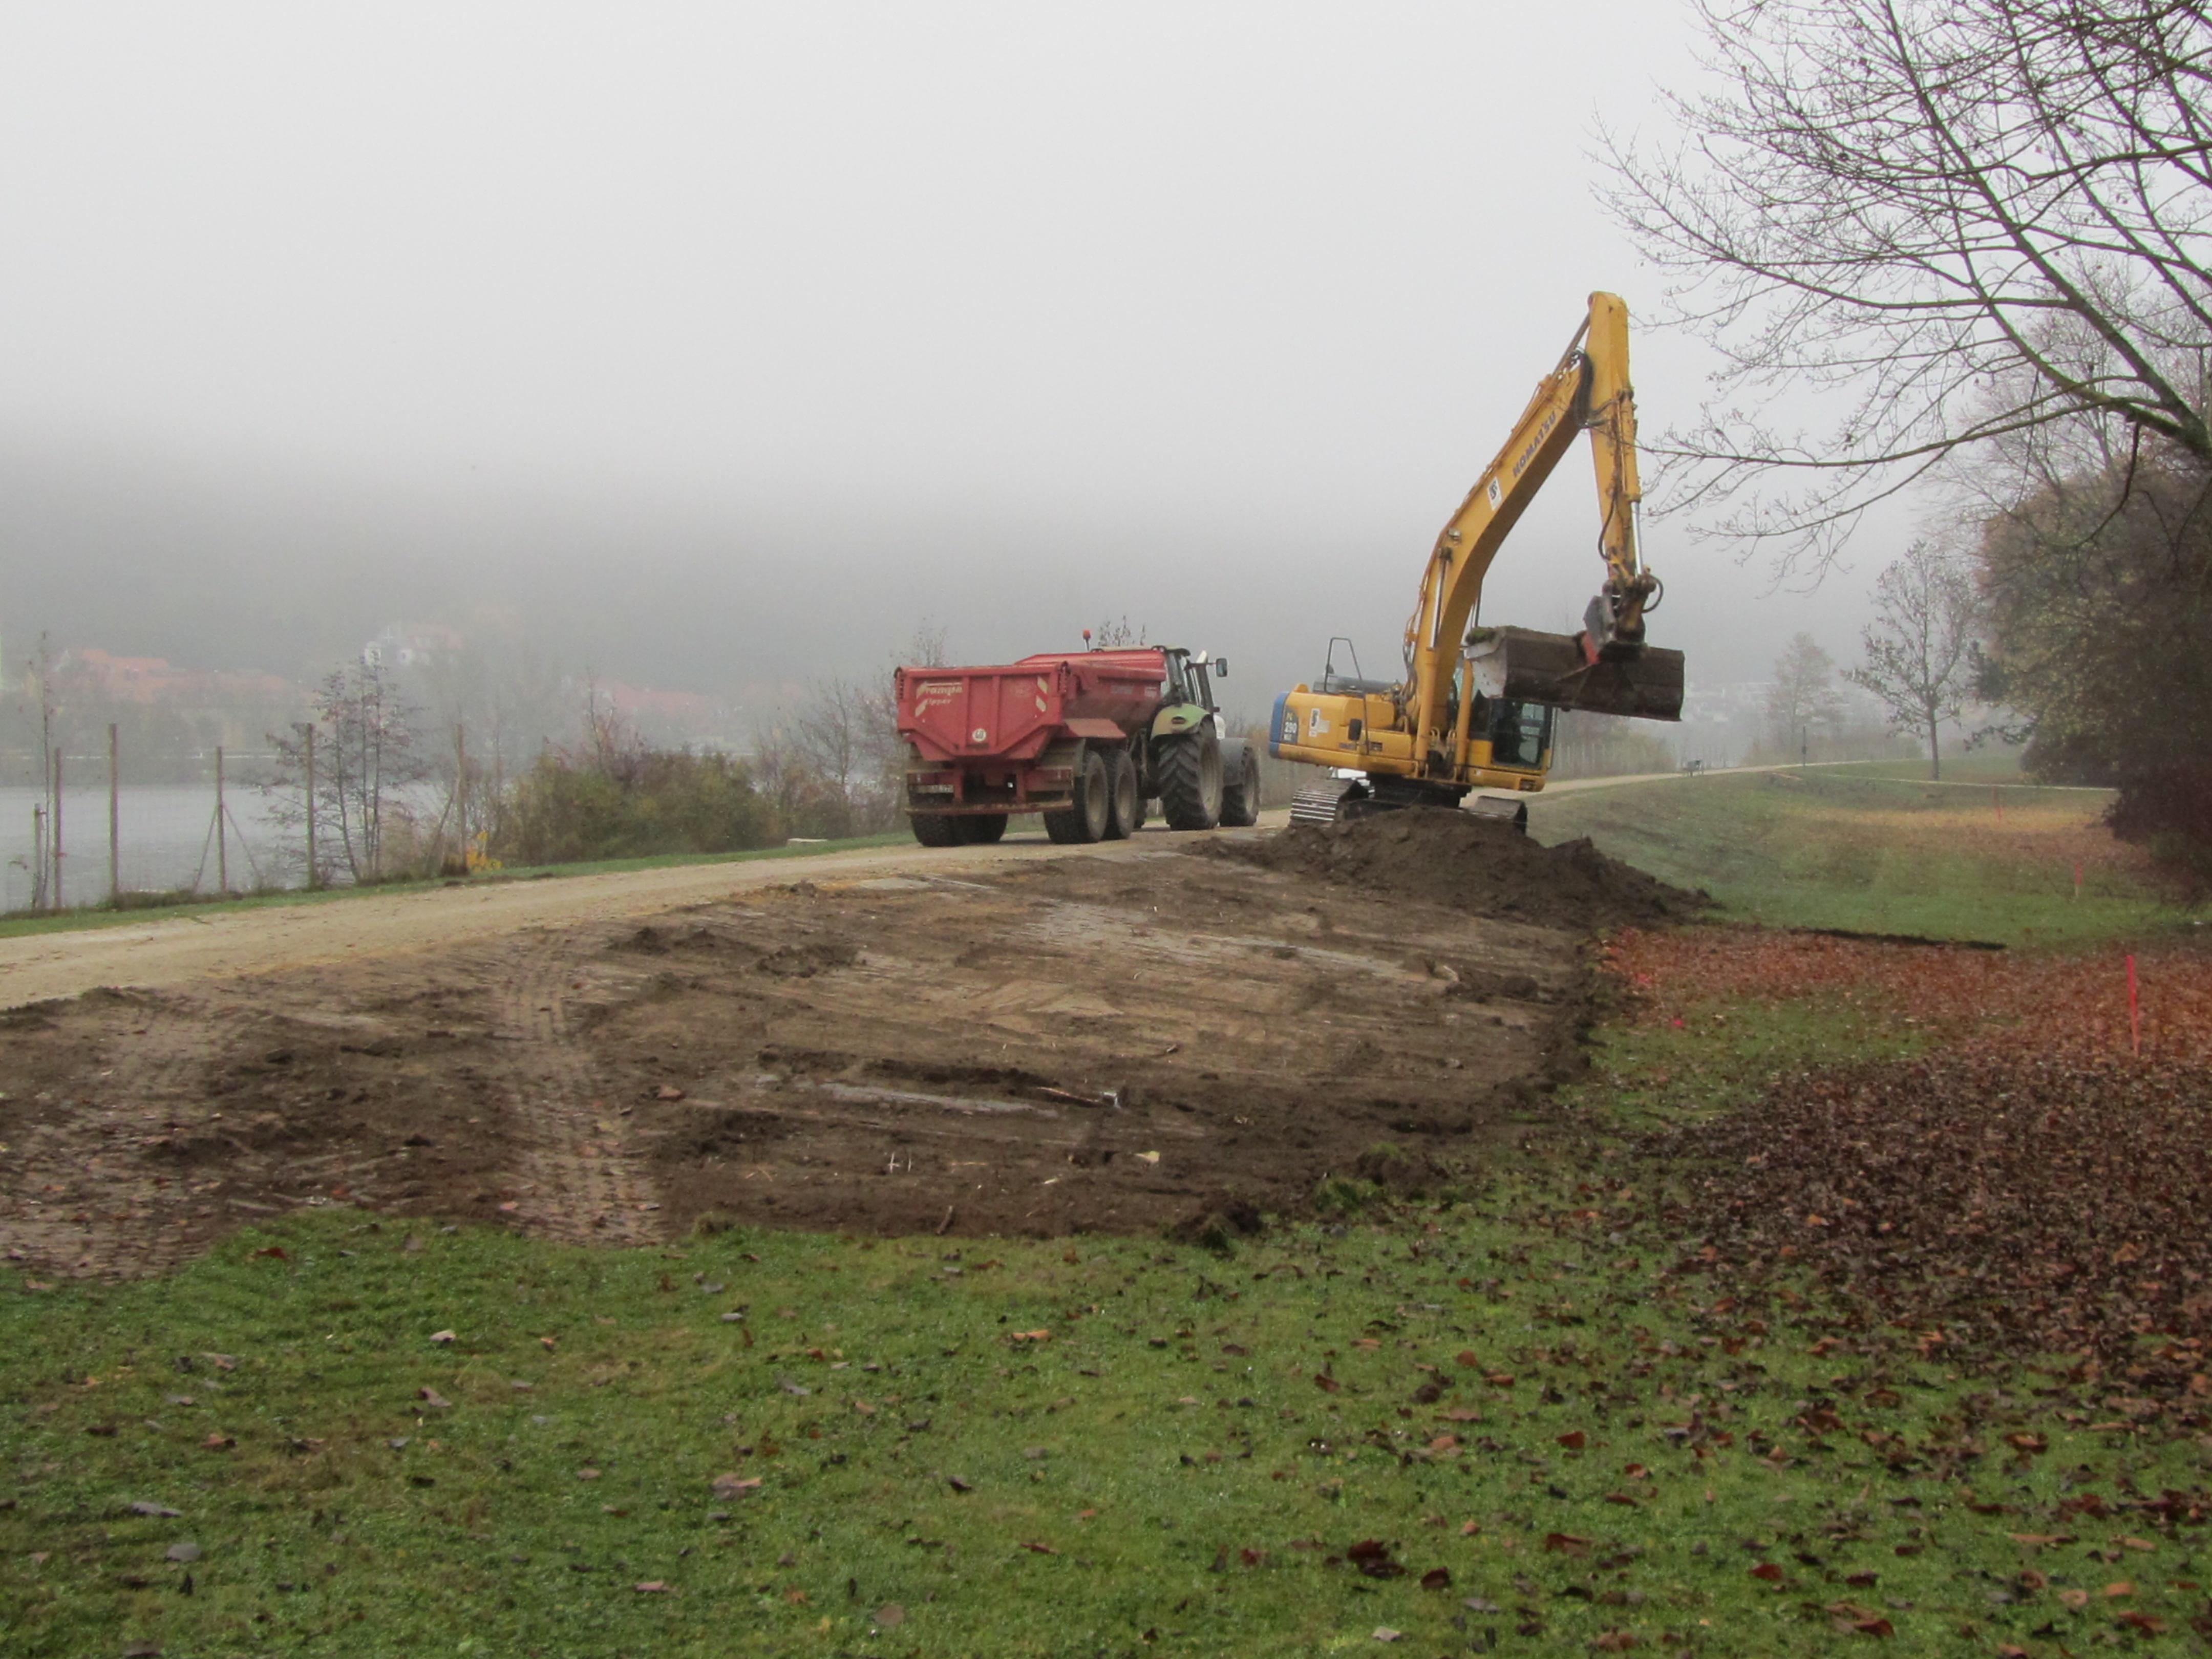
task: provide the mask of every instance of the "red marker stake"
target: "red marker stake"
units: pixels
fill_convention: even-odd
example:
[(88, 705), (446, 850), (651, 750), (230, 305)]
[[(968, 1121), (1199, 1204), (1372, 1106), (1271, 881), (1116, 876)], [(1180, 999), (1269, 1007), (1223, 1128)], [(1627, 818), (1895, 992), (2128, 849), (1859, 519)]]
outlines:
[(2129, 954), (2126, 958), (2127, 988), (2133, 1053), (2139, 1057), (2141, 1051), (2141, 1030), (2138, 988), (2135, 956)]
[(2076, 902), (2080, 900), (2082, 880), (2082, 863), (2077, 860), (2074, 868), (2074, 898)]
[(2001, 794), (1993, 787), (1992, 797), (1997, 823), (2002, 825), (2003, 819), (2003, 812)]

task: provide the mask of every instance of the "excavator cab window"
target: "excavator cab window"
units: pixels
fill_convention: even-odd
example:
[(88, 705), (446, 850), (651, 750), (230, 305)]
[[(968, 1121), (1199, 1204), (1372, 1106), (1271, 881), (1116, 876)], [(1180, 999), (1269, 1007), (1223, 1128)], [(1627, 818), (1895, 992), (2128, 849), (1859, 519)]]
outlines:
[(1551, 744), (1553, 709), (1545, 705), (1495, 699), (1491, 702), (1489, 727), (1492, 765), (1532, 769), (1540, 767), (1543, 753)]

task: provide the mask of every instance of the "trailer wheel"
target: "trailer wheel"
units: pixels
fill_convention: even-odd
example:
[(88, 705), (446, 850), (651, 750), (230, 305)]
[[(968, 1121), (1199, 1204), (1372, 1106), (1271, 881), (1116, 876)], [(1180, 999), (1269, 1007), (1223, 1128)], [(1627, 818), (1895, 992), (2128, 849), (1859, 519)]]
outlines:
[(1192, 734), (1160, 742), (1156, 752), (1158, 777), (1164, 816), (1171, 830), (1210, 830), (1220, 822), (1223, 801), (1223, 763), (1218, 740), (1210, 726), (1202, 726)]
[(1257, 823), (1261, 809), (1261, 780), (1256, 756), (1251, 744), (1239, 744), (1233, 763), (1234, 775), (1224, 780), (1220, 820), (1224, 826), (1249, 827)]
[(1109, 791), (1106, 763), (1099, 754), (1086, 748), (1076, 763), (1072, 805), (1064, 811), (1044, 813), (1043, 821), (1049, 840), (1060, 844), (1088, 844), (1103, 838), (1109, 823)]
[(1007, 814), (983, 814), (959, 817), (952, 821), (958, 826), (959, 840), (963, 844), (986, 845), (999, 842), (1005, 834), (1008, 821)]
[(1104, 834), (1106, 839), (1123, 839), (1130, 836), (1143, 823), (1144, 805), (1140, 795), (1134, 763), (1125, 750), (1115, 750), (1107, 757), (1108, 775), (1109, 822)]
[(960, 844), (962, 819), (947, 814), (915, 811), (910, 815), (910, 823), (915, 839), (923, 846), (932, 848), (948, 848)]

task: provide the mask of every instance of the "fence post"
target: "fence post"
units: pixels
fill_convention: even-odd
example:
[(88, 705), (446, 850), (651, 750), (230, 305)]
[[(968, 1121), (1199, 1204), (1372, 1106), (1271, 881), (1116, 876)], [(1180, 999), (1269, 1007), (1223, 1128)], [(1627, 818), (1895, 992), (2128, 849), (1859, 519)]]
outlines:
[(110, 777), (108, 821), (110, 902), (112, 908), (120, 908), (119, 868), (119, 745), (118, 724), (111, 722), (108, 727), (108, 754)]
[(465, 724), (457, 721), (455, 728), (456, 780), (455, 789), (456, 823), (460, 852), (461, 874), (465, 877), (469, 872), (469, 844), (467, 814)]
[(48, 853), (46, 840), (46, 810), (41, 803), (32, 807), (34, 857), (30, 907), (33, 911), (46, 908)]
[(219, 891), (226, 897), (229, 893), (227, 865), (227, 826), (225, 822), (224, 778), (224, 757), (222, 746), (217, 744), (215, 753), (216, 825), (217, 842)]
[(319, 887), (319, 884), (316, 852), (316, 817), (315, 799), (314, 726), (311, 721), (301, 726), (304, 739), (304, 757), (307, 870), (307, 884), (311, 890)]
[(58, 746), (52, 753), (52, 798), (50, 831), (52, 867), (54, 878), (51, 908), (57, 910), (65, 908), (64, 888), (64, 854), (62, 836), (64, 817), (62, 795), (64, 775), (64, 763), (62, 750)]

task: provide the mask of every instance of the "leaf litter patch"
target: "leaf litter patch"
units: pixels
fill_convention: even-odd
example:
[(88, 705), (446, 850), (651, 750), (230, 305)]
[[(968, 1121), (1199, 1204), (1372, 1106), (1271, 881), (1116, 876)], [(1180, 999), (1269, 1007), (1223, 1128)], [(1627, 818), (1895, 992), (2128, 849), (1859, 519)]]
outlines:
[(1919, 1060), (1837, 1067), (1788, 1079), (1743, 1112), (1645, 1138), (1642, 1151), (1698, 1168), (1652, 1217), (1674, 1237), (1701, 1241), (1682, 1255), (1676, 1271), (1723, 1279), (1738, 1300), (1766, 1298), (1808, 1277), (1839, 1299), (1845, 1331), (1902, 1328), (1911, 1340), (1953, 1364), (2061, 1354), (2098, 1402), (2133, 1419), (2172, 1413), (2195, 1425), (2212, 1405), (2212, 1067), (2071, 1061), (2047, 1056), (1942, 1053)]
[(1755, 1100), (1722, 1118), (1643, 1137), (1637, 1149), (1680, 1171), (1669, 1191), (1644, 1200), (1649, 1221), (1687, 1245), (1675, 1271), (1711, 1276), (1738, 1305), (1767, 1307), (1817, 1285), (1837, 1310), (1836, 1341), (1900, 1340), (1946, 1365), (1987, 1369), (2039, 1357), (2064, 1358), (2077, 1402), (2104, 1419), (2203, 1425), (2212, 1399), (2212, 953), (2180, 943), (2141, 951), (2136, 966), (2147, 1030), (2138, 1055), (2119, 952), (2024, 954), (1917, 949), (1745, 928), (1696, 928), (1663, 934), (1624, 932), (1606, 946), (1606, 965), (1626, 983), (1638, 1018), (1647, 1024), (1692, 1024), (1714, 1000), (1814, 1000), (1910, 1021), (1939, 1044), (1920, 1058), (1843, 1063), (1771, 1078)]
[[(1812, 999), (1885, 1015), (1958, 1044), (1990, 1043), (2089, 1057), (2140, 1052), (2149, 1058), (2212, 1064), (2212, 948), (2192, 941), (2160, 942), (2129, 951), (2113, 947), (2081, 952), (1992, 951), (1965, 946), (1905, 947), (1874, 940), (1743, 927), (1698, 927), (1662, 931), (1624, 928), (1603, 947), (1603, 963), (1625, 986), (1638, 1018), (1656, 1024), (1681, 1023), (1716, 1000), (1786, 1001)], [(2136, 962), (2138, 1018), (2131, 1022), (2128, 991), (2129, 956)]]

